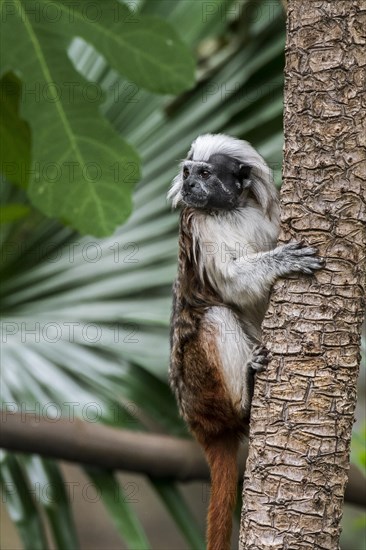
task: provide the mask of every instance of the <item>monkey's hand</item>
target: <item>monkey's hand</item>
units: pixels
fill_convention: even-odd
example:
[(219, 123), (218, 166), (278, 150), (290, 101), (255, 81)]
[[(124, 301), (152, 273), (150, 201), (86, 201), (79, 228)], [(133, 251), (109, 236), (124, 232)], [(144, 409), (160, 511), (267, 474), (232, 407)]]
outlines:
[(282, 275), (286, 275), (294, 273), (298, 273), (313, 274), (313, 272), (324, 267), (325, 263), (323, 258), (317, 256), (317, 249), (309, 246), (305, 245), (304, 241), (295, 241), (276, 248), (274, 251), (276, 263), (279, 262), (279, 269)]

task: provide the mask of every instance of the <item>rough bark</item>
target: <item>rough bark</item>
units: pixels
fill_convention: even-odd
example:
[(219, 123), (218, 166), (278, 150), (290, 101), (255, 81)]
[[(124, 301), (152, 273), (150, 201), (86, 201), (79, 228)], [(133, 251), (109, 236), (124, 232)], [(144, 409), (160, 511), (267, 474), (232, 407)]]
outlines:
[(267, 372), (258, 376), (252, 408), (250, 440), (243, 495), (244, 504), (241, 524), (240, 547), (244, 549), (324, 549), (334, 550), (339, 548), (340, 522), (349, 466), (349, 450), (356, 398), (356, 385), (360, 356), (360, 335), (365, 293), (365, 236), (366, 139), (364, 119), (366, 1), (362, 0), (329, 0), (320, 1), (288, 0), (288, 11), (285, 80), (285, 139), (280, 242), (302, 238), (319, 248), (320, 254), (326, 258), (326, 267), (314, 276), (282, 280), (275, 285), (263, 327), (263, 339), (273, 356)]

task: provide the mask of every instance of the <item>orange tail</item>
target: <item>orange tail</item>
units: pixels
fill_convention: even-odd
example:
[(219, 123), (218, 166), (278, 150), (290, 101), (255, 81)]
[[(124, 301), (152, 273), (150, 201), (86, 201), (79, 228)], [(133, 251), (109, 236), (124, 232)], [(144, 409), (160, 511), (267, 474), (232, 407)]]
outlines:
[(207, 550), (229, 550), (232, 527), (232, 513), (236, 503), (238, 470), (237, 465), (237, 456), (239, 444), (238, 439), (234, 434), (229, 435), (207, 441), (205, 446), (205, 451), (211, 470), (211, 494), (208, 514), (207, 527)]

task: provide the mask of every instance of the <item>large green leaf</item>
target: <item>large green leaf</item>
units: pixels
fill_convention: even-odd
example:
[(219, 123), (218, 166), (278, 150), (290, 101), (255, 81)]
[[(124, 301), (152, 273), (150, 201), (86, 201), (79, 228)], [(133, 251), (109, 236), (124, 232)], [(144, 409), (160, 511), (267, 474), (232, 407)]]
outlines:
[[(62, 217), (82, 232), (98, 235), (108, 234), (129, 215), (131, 208), (130, 192), (139, 175), (138, 159), (132, 148), (118, 137), (98, 111), (98, 102), (85, 101), (84, 94), (89, 82), (79, 76), (65, 54), (66, 40), (56, 33), (51, 34), (39, 23), (32, 22), (20, 1), (14, 1), (15, 12), (10, 21), (3, 22), (3, 67), (19, 69), (25, 84), (24, 94), (33, 89), (31, 96), (22, 102), (22, 114), (31, 126), (33, 143), (33, 176), (29, 186), (29, 195), (34, 204), (49, 216)], [(74, 93), (70, 94), (70, 83), (82, 84), (74, 89)]]
[[(5, 0), (2, 4), (2, 71), (11, 70), (19, 72), (23, 81), (23, 99), (21, 105), (21, 114), (30, 125), (32, 132), (32, 174), (29, 190), (30, 200), (46, 215), (60, 218), (81, 232), (98, 236), (110, 234), (118, 224), (123, 222), (131, 212), (131, 190), (139, 177), (139, 160), (133, 149), (119, 137), (100, 114), (99, 109), (103, 96), (100, 87), (90, 83), (76, 71), (65, 52), (73, 37), (81, 36), (96, 45), (111, 64), (139, 84), (155, 91), (174, 93), (193, 84), (193, 61), (186, 47), (166, 22), (151, 18), (135, 20), (127, 7), (114, 0), (105, 0), (97, 8), (97, 22), (90, 14), (90, 3), (86, 0), (76, 3), (48, 0), (39, 1)], [(28, 168), (18, 156), (17, 170)], [(5, 142), (11, 147), (10, 138)]]
[(91, 9), (89, 0), (83, 0), (74, 3), (67, 0), (44, 0), (40, 3), (52, 5), (59, 17), (57, 22), (61, 31), (67, 35), (80, 36), (95, 46), (101, 54), (105, 56), (111, 66), (136, 84), (153, 92), (162, 93), (176, 94), (192, 86), (194, 82), (194, 61), (188, 48), (169, 24), (160, 18), (146, 17), (142, 16), (116, 0), (104, 0), (98, 6), (94, 5)]

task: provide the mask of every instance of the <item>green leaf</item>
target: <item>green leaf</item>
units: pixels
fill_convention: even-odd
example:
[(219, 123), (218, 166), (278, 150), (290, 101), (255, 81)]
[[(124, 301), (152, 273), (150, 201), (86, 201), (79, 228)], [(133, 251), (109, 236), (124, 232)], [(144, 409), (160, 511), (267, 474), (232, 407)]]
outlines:
[(205, 538), (197, 524), (196, 520), (191, 512), (178, 488), (172, 482), (151, 480), (152, 484), (164, 503), (166, 507), (189, 544), (192, 550), (206, 550)]
[(16, 221), (23, 218), (27, 216), (31, 210), (29, 206), (25, 204), (19, 203), (15, 203), (11, 204), (0, 206), (0, 224), (9, 223)]
[(6, 504), (10, 516), (16, 525), (23, 543), (25, 550), (46, 550), (48, 547), (45, 535), (39, 514), (35, 503), (32, 496), (27, 478), (23, 472), (16, 458), (12, 455), (0, 450), (0, 480), (4, 494), (3, 500)]
[[(33, 176), (29, 186), (29, 195), (33, 203), (48, 216), (62, 217), (68, 220), (70, 224), (81, 232), (97, 235), (107, 235), (130, 214), (131, 208), (130, 192), (139, 175), (139, 161), (132, 148), (120, 139), (98, 112), (98, 102), (86, 101), (84, 96), (88, 83), (74, 69), (65, 54), (65, 41), (57, 33), (51, 34), (38, 23), (32, 23), (20, 0), (13, 0), (14, 14), (3, 25), (3, 64), (8, 67), (16, 68), (20, 71), (28, 89), (27, 99), (22, 102), (22, 113), (31, 126), (33, 139)], [(70, 83), (77, 85), (74, 92), (70, 94)], [(35, 93), (28, 92), (35, 89)]]
[(6, 73), (0, 80), (0, 103), (1, 107), (0, 128), (0, 171), (9, 181), (22, 187), (26, 187), (29, 179), (30, 157), (31, 139), (29, 125), (19, 117), (19, 105), (21, 97), (21, 83), (17, 77), (12, 73)]
[(70, 36), (80, 36), (95, 47), (107, 60), (110, 65), (135, 84), (153, 92), (175, 94), (190, 88), (194, 83), (194, 71), (195, 65), (193, 57), (188, 48), (169, 24), (162, 19), (151, 17), (143, 17), (116, 0), (104, 0), (91, 12), (89, 0), (81, 0), (72, 4), (67, 0), (44, 0), (43, 3), (55, 7), (54, 11), (60, 16), (57, 22), (62, 32)]
[(113, 473), (96, 469), (86, 469), (88, 475), (96, 487), (120, 535), (124, 539), (131, 550), (149, 550), (150, 546), (142, 526), (138, 518), (129, 504), (127, 496), (115, 477)]

